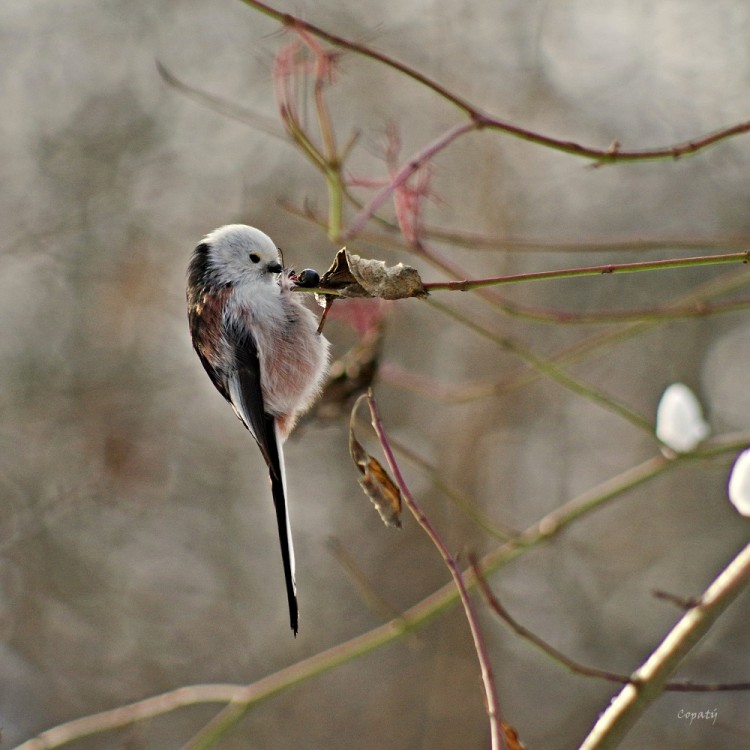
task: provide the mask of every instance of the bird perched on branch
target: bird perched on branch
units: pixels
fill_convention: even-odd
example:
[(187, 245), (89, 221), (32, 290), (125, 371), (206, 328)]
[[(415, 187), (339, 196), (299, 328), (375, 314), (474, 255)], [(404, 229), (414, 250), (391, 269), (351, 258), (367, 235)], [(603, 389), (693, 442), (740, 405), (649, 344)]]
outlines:
[(193, 345), (212, 382), (256, 440), (268, 467), (281, 547), (291, 627), (296, 636), (298, 629), (298, 608), (296, 596), (295, 561), (290, 527), (282, 446), (299, 418), (312, 404), (320, 390), (328, 368), (329, 343), (317, 330), (317, 320), (292, 291), (289, 277), (282, 267), (279, 250), (265, 233), (250, 226), (234, 224), (222, 227), (208, 234), (196, 247), (189, 264), (187, 287), (188, 316)]

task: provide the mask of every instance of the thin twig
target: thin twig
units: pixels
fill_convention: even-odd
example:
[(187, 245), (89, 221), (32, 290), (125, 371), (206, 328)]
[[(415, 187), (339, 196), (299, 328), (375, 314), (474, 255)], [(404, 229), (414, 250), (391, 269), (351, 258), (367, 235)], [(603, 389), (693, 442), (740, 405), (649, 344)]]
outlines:
[(425, 283), (424, 287), (428, 292), (441, 291), (467, 291), (484, 287), (513, 283), (586, 276), (628, 273), (676, 268), (683, 268), (731, 263), (740, 263), (747, 264), (750, 260), (750, 250), (744, 252), (715, 255), (618, 264), (610, 264), (527, 273), (508, 275), (483, 279)]
[(700, 599), (695, 597), (682, 597), (663, 590), (654, 590), (650, 593), (656, 598), (670, 603), (682, 610), (688, 610), (700, 603)]
[[(682, 236), (629, 239), (619, 239), (605, 238), (580, 240), (547, 240), (488, 235), (464, 230), (451, 230), (447, 228), (426, 224), (422, 228), (422, 235), (432, 240), (448, 243), (458, 248), (483, 251), (522, 253), (639, 253), (656, 250), (674, 250), (678, 248), (703, 250), (708, 249), (732, 251), (750, 246), (750, 236), (739, 235), (726, 237), (722, 236), (699, 238)], [(359, 238), (370, 243), (407, 248), (408, 244), (395, 236), (399, 226), (394, 224), (383, 224), (390, 234), (372, 234), (360, 233)]]
[(401, 616), (397, 610), (389, 604), (365, 574), (352, 555), (337, 537), (331, 536), (327, 541), (327, 546), (331, 553), (350, 579), (358, 592), (360, 598), (371, 611), (382, 620), (396, 619)]
[(489, 114), (413, 68), (385, 54), (365, 45), (334, 34), (290, 14), (279, 11), (267, 4), (256, 0), (242, 0), (249, 6), (276, 20), (288, 28), (301, 29), (320, 38), (337, 47), (346, 49), (387, 66), (423, 85), (464, 112), (471, 120), (471, 129), (491, 129), (500, 131), (525, 141), (590, 160), (600, 164), (626, 161), (630, 162), (672, 158), (677, 159), (697, 152), (726, 139), (750, 132), (750, 121), (742, 122), (671, 146), (633, 150), (626, 150), (615, 144), (603, 149), (584, 146), (574, 142), (555, 138), (512, 124)]
[[(481, 632), (472, 601), (455, 557), (451, 554), (440, 534), (432, 524), (410, 492), (397, 464), (381, 419), (375, 398), (370, 390), (366, 395), (371, 414), (372, 424), (394, 478), (400, 489), (405, 503), (439, 552), (450, 572), (459, 594), (471, 632), (480, 666), (486, 701), (486, 708), (490, 723), (491, 750), (499, 750), (506, 747), (503, 734), (500, 728), (501, 718), (498, 698), (493, 676), (491, 664), (484, 639)], [(355, 403), (354, 410), (358, 407)]]
[[(550, 356), (549, 360), (559, 366), (572, 364), (605, 347), (620, 343), (643, 334), (662, 323), (664, 319), (656, 318), (631, 322), (590, 336), (570, 347), (563, 348)], [(731, 292), (748, 284), (748, 274), (732, 269), (675, 298), (667, 306), (671, 308), (711, 298)], [(503, 389), (523, 387), (538, 378), (540, 373), (526, 373), (503, 385)]]
[(455, 309), (429, 298), (428, 302), (433, 308), (454, 319), (501, 348), (514, 354), (540, 375), (545, 376), (592, 402), (596, 403), (611, 412), (621, 417), (643, 431), (655, 440), (652, 423), (647, 419), (613, 397), (565, 372), (559, 365), (549, 359), (541, 357), (510, 337), (499, 335), (476, 322)]
[(661, 694), (667, 679), (723, 612), (744, 589), (750, 580), (750, 544), (748, 544), (719, 575), (700, 598), (700, 603), (686, 612), (642, 666), (633, 673), (630, 681), (602, 714), (581, 746), (579, 750), (610, 750), (617, 746), (647, 707)]
[(509, 314), (537, 322), (568, 325), (606, 325), (644, 321), (666, 321), (705, 318), (750, 309), (750, 298), (745, 297), (716, 303), (697, 301), (691, 304), (681, 306), (667, 305), (626, 310), (593, 310), (581, 312), (507, 304), (506, 310)]
[(375, 195), (354, 218), (345, 232), (339, 238), (343, 243), (356, 236), (388, 199), (394, 191), (406, 183), (409, 178), (437, 154), (461, 136), (470, 131), (476, 129), (475, 123), (471, 122), (455, 126), (446, 131), (407, 160), (405, 164), (395, 172), (390, 181), (378, 191)]
[[(534, 645), (554, 660), (574, 673), (622, 684), (631, 683), (631, 676), (587, 666), (568, 657), (533, 632), (516, 621), (502, 605), (490, 588), (475, 556), (470, 556), (471, 566), (480, 588), (489, 606), (501, 619), (507, 623), (516, 634)], [(665, 684), (664, 689), (668, 691), (681, 692), (711, 692), (728, 691), (737, 692), (750, 690), (750, 682), (736, 683), (697, 683), (689, 681), (674, 681)]]
[[(608, 238), (577, 240), (546, 240), (488, 235), (464, 230), (453, 230), (428, 224), (421, 226), (421, 235), (431, 240), (449, 244), (455, 247), (475, 251), (546, 254), (595, 253), (642, 253), (647, 251), (684, 249), (737, 251), (750, 246), (750, 236), (743, 235), (696, 238), (683, 236), (628, 239), (614, 239)], [(399, 224), (377, 215), (373, 217), (388, 233), (363, 231), (358, 234), (359, 241), (381, 247), (404, 250), (412, 249), (411, 244), (401, 238)], [(309, 205), (300, 206), (291, 201), (281, 198), (278, 203), (284, 210), (325, 230), (327, 226), (326, 220)], [(356, 208), (361, 209), (365, 205), (350, 195), (346, 196)]]
[[(448, 484), (442, 477), (437, 469), (404, 443), (391, 437), (390, 441), (392, 446), (409, 461), (418, 466), (438, 488), (444, 494), (471, 520), (490, 535), (501, 541), (507, 541), (517, 536), (519, 532), (505, 525), (488, 518), (467, 493)], [(380, 373), (382, 378), (382, 365)]]
[(198, 704), (221, 703), (229, 703), (243, 686), (233, 684), (207, 684), (187, 686), (112, 709), (69, 721), (47, 730), (17, 746), (14, 750), (51, 750), (86, 737), (118, 729), (177, 710), (184, 707)]
[(285, 142), (289, 144), (289, 138), (278, 126), (277, 121), (223, 98), (207, 92), (183, 82), (168, 70), (164, 64), (157, 60), (156, 65), (159, 74), (166, 84), (187, 97), (218, 113), (242, 123)]

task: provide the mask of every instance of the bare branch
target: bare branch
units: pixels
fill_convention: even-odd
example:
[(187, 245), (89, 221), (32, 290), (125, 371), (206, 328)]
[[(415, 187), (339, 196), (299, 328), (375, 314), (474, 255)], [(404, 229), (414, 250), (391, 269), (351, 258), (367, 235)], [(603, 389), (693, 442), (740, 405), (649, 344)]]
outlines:
[(82, 738), (131, 725), (187, 706), (212, 702), (225, 703), (229, 702), (242, 686), (230, 684), (207, 684), (187, 686), (139, 701), (63, 723), (46, 731), (16, 747), (15, 750), (51, 750)]
[(609, 264), (502, 276), (483, 279), (425, 283), (424, 287), (429, 293), (440, 290), (457, 291), (467, 291), (483, 287), (520, 282), (622, 273), (628, 273), (676, 268), (738, 263), (747, 264), (750, 260), (750, 250), (744, 252), (713, 255), (618, 264)]
[(245, 4), (273, 18), (288, 28), (305, 31), (339, 48), (346, 49), (387, 66), (430, 89), (444, 99), (459, 108), (471, 120), (467, 130), (488, 129), (497, 130), (525, 141), (590, 160), (600, 164), (667, 159), (677, 159), (697, 152), (729, 138), (750, 132), (750, 121), (743, 122), (669, 146), (634, 150), (624, 150), (617, 141), (603, 149), (584, 146), (571, 141), (554, 138), (507, 122), (484, 111), (413, 68), (385, 54), (365, 45), (334, 34), (290, 14), (279, 11), (267, 4), (256, 0), (242, 0)]
[(480, 666), (486, 701), (486, 708), (490, 723), (491, 749), (496, 750), (506, 747), (505, 737), (501, 729), (500, 709), (489, 656), (463, 576), (455, 558), (449, 551), (442, 537), (426, 516), (421, 507), (410, 493), (396, 461), (383, 425), (374, 396), (371, 390), (367, 396), (371, 415), (373, 428), (377, 434), (388, 464), (401, 490), (404, 502), (439, 552), (450, 572), (459, 594), (471, 632)]
[(157, 60), (156, 65), (159, 74), (166, 84), (170, 86), (180, 93), (220, 114), (248, 125), (260, 131), (286, 142), (290, 142), (287, 136), (278, 126), (276, 121), (232, 102), (192, 86), (178, 79), (164, 64)]
[(725, 610), (744, 589), (750, 579), (750, 544), (748, 544), (719, 575), (700, 598), (699, 603), (686, 612), (642, 666), (632, 674), (631, 680), (603, 713), (581, 746), (580, 750), (608, 750), (616, 747), (643, 712), (661, 693), (669, 676)]
[[(480, 568), (475, 556), (471, 556), (471, 566), (481, 590), (488, 604), (495, 614), (508, 624), (514, 632), (522, 638), (530, 642), (554, 660), (574, 673), (622, 684), (631, 683), (631, 676), (587, 666), (570, 658), (527, 628), (517, 622), (501, 604), (496, 596), (491, 590)], [(687, 692), (750, 691), (750, 682), (738, 683), (697, 683), (689, 681), (667, 682), (664, 686), (665, 691)]]

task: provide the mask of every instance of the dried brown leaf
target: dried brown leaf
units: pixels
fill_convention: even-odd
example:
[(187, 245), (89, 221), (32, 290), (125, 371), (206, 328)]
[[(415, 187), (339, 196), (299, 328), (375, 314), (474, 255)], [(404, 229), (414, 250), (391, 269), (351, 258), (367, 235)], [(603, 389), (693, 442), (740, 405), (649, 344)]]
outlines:
[(342, 248), (337, 254), (332, 265), (321, 278), (320, 287), (336, 290), (342, 297), (374, 297), (390, 300), (427, 296), (427, 292), (416, 269), (401, 263), (394, 266), (387, 266), (383, 261), (363, 258)]
[(500, 727), (503, 733), (506, 746), (508, 750), (527, 750), (525, 745), (521, 742), (517, 732), (511, 725), (501, 720), (500, 723)]
[(365, 338), (331, 364), (328, 380), (313, 412), (315, 417), (326, 419), (337, 419), (350, 409), (356, 398), (370, 388), (378, 371), (383, 338), (382, 327), (372, 335)]
[(401, 527), (400, 515), (402, 507), (402, 500), (400, 490), (379, 462), (365, 450), (356, 438), (353, 427), (350, 426), (349, 446), (352, 459), (362, 475), (358, 481), (363, 490), (375, 507), (384, 523), (388, 526)]

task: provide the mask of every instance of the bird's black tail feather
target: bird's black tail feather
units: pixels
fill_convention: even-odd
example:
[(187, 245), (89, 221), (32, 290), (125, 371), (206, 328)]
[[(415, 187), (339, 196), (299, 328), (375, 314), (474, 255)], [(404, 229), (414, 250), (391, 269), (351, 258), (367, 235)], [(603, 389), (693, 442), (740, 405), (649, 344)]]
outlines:
[(298, 630), (298, 608), (296, 594), (294, 551), (287, 505), (285, 470), (281, 439), (273, 416), (266, 414), (264, 418), (264, 441), (267, 451), (265, 455), (268, 465), (279, 536), (289, 610), (291, 628), (296, 638)]
[[(294, 555), (291, 534), (289, 525), (284, 482), (282, 477), (277, 477), (272, 470), (270, 474), (272, 492), (276, 515), (281, 549), (291, 628), (296, 638), (298, 630), (298, 608), (294, 575)], [(283, 458), (280, 465), (283, 474)]]

